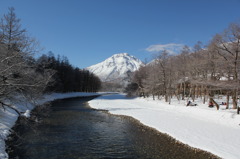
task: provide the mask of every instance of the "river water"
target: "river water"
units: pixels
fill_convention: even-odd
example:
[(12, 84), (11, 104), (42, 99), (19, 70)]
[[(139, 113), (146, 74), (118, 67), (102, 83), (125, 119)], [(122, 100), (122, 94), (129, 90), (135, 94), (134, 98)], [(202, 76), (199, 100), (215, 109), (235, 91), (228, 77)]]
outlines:
[(164, 134), (162, 134), (153, 129), (144, 126), (132, 118), (112, 115), (104, 111), (95, 110), (90, 108), (87, 102), (93, 98), (73, 98), (71, 99), (67, 99), (55, 101), (51, 103), (50, 110), (41, 112), (48, 116), (39, 116), (39, 123), (33, 122), (28, 122), (28, 124), (21, 124), (20, 120), (14, 129), (15, 133), (10, 136), (7, 142), (8, 148), (7, 148), (10, 158), (29, 159), (83, 159), (106, 158), (160, 158), (165, 159), (174, 158), (172, 159), (181, 158), (185, 159), (202, 158), (216, 158), (215, 156), (200, 150), (193, 149), (178, 142)]

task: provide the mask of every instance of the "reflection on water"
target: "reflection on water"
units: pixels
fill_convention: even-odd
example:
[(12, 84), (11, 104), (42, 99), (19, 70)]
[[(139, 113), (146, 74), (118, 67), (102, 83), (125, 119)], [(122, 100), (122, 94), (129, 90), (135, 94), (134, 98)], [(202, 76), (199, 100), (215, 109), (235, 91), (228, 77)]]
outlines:
[(91, 98), (75, 98), (56, 101), (52, 103), (51, 110), (48, 117), (45, 117), (41, 123), (28, 130), (21, 134), (21, 145), (15, 146), (13, 145), (20, 144), (15, 140), (16, 136), (9, 141), (10, 142), (8, 151), (11, 158), (19, 157), (21, 159), (60, 159), (111, 158), (181, 158), (207, 158), (211, 156), (203, 151), (197, 151), (177, 143), (172, 139), (152, 129), (144, 127), (133, 119), (120, 116), (114, 116), (102, 111), (93, 110), (88, 106), (87, 102)]

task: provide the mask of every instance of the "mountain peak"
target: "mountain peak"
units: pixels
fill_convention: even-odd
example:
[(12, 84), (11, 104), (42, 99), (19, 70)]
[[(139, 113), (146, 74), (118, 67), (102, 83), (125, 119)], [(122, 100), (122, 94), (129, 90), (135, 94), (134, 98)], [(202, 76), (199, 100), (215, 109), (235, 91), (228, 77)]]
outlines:
[(112, 56), (117, 57), (129, 56), (131, 56), (127, 53), (117, 53), (119, 54), (115, 54)]
[(102, 62), (99, 63), (86, 68), (86, 69), (95, 74), (104, 82), (118, 81), (121, 80), (121, 81), (126, 80), (129, 78), (131, 72), (133, 72), (139, 69), (140, 66), (144, 64), (138, 59), (133, 56), (132, 56), (127, 53), (119, 53), (113, 55)]

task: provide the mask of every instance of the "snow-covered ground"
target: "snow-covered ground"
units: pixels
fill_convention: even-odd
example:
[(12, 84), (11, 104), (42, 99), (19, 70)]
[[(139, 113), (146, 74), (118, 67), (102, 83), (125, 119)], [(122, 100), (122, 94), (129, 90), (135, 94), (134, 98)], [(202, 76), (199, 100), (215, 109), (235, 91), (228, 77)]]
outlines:
[[(8, 157), (7, 153), (5, 151), (5, 141), (4, 141), (10, 133), (11, 129), (14, 125), (18, 118), (18, 114), (13, 110), (8, 108), (4, 109), (6, 110), (0, 109), (0, 159), (7, 159)], [(102, 93), (85, 93), (77, 92), (75, 93), (55, 93), (47, 95), (46, 95), (41, 99), (39, 100), (37, 104), (40, 105), (44, 104), (44, 103), (52, 101), (57, 99), (61, 99), (75, 97), (81, 97), (97, 95), (104, 94)], [(31, 110), (34, 108), (34, 107), (35, 106), (27, 102), (22, 102), (24, 103), (19, 103), (14, 105), (16, 109), (24, 113), (22, 114), (29, 118)], [(15, 103), (10, 103), (13, 104)]]
[[(223, 158), (230, 159), (240, 159), (240, 115), (236, 115), (236, 110), (230, 109), (226, 110), (224, 105), (220, 106), (220, 110), (217, 111), (216, 108), (210, 108), (202, 103), (199, 98), (196, 102), (198, 106), (190, 106), (186, 107), (186, 101), (182, 101), (172, 100), (171, 105), (163, 101), (157, 100), (138, 98), (128, 98), (123, 95), (109, 95), (96, 98), (93, 100), (89, 101), (90, 106), (96, 109), (102, 109), (109, 110), (110, 113), (115, 114), (131, 116), (138, 120), (145, 125), (149, 126), (158, 130), (161, 132), (166, 133), (180, 141), (193, 147), (208, 151)], [(226, 102), (222, 99), (219, 99), (218, 102)]]

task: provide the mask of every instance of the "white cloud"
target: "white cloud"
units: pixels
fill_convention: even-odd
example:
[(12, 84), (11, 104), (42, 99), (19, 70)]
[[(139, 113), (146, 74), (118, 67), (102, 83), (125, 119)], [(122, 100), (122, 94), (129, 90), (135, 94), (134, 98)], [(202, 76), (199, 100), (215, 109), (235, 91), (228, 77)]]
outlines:
[(155, 53), (165, 50), (169, 52), (171, 54), (175, 54), (180, 52), (184, 46), (185, 45), (181, 44), (170, 43), (168, 44), (161, 44), (151, 45), (147, 48), (145, 49), (146, 51)]

